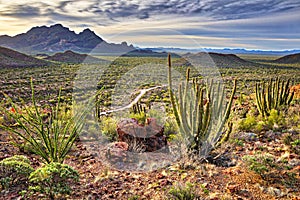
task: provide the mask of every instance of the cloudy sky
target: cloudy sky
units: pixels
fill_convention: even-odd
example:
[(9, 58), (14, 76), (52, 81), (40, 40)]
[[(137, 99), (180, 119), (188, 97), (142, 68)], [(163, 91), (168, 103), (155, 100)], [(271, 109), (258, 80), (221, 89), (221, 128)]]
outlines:
[(0, 35), (6, 34), (11, 36), (28, 31), (33, 26), (51, 25), (60, 23), (78, 33), (88, 27), (105, 40), (112, 42), (120, 42), (124, 41), (142, 47), (156, 47), (160, 46), (171, 47), (197, 48), (201, 47), (222, 48), (238, 48), (272, 50), (295, 49), (300, 49), (300, 0), (294, 0), (148, 0), (116, 0), (112, 1), (102, 0), (91, 0), (87, 1), (77, 0), (20, 0), (16, 1), (8, 0), (0, 0)]

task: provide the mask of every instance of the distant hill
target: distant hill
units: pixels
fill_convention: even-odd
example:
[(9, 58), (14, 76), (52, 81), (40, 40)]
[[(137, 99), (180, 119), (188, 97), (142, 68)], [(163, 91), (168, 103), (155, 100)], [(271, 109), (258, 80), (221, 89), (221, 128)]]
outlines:
[(5, 35), (0, 37), (0, 46), (2, 46), (16, 50), (25, 53), (35, 54), (40, 53), (46, 53), (51, 54), (59, 52), (63, 52), (69, 50), (81, 53), (88, 53), (92, 51), (96, 53), (124, 52), (128, 52), (136, 49), (131, 45), (128, 46), (126, 42), (119, 44), (108, 43), (98, 36), (92, 31), (90, 29), (86, 29), (78, 34), (73, 31), (69, 30), (69, 28), (65, 27), (60, 24), (57, 24), (49, 27), (44, 26), (38, 27), (34, 27), (27, 32), (12, 37)]
[(69, 50), (62, 53), (56, 53), (55, 55), (46, 57), (45, 59), (48, 60), (52, 61), (68, 63), (72, 64), (89, 63), (89, 64), (96, 63), (105, 62), (105, 60), (96, 58), (88, 55), (86, 54), (82, 54), (76, 53), (70, 50)]
[[(183, 57), (186, 61), (185, 65), (201, 65), (203, 66), (210, 67), (214, 65), (220, 68), (225, 68), (244, 67), (248, 67), (253, 66), (256, 64), (251, 62), (244, 60), (237, 56), (233, 54), (224, 54), (209, 52), (211, 53), (201, 52), (200, 53), (192, 54), (193, 53), (184, 54)], [(179, 61), (183, 63), (183, 60), (182, 59)]]
[(285, 56), (282, 57), (275, 60), (274, 62), (278, 63), (287, 64), (291, 64), (300, 63), (300, 53), (296, 53), (298, 54), (293, 54)]
[(49, 62), (29, 56), (24, 54), (7, 48), (1, 47), (0, 48), (0, 68), (3, 67), (29, 67), (46, 66), (50, 65), (50, 62)]
[(221, 49), (205, 48), (183, 49), (185, 48), (171, 48), (159, 47), (155, 47), (153, 48), (146, 48), (147, 50), (151, 50), (157, 52), (169, 52), (182, 54), (187, 53), (192, 53), (203, 52), (203, 51), (207, 52), (211, 52), (225, 54), (244, 54), (263, 55), (271, 55), (282, 56), (296, 53), (300, 53), (300, 51), (299, 49), (289, 50), (249, 50), (240, 48), (240, 49), (225, 48)]

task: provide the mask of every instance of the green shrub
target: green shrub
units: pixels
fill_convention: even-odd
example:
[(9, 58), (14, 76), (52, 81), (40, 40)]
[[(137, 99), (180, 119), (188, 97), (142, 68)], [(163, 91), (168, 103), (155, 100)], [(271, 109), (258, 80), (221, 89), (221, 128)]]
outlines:
[(281, 127), (279, 126), (284, 126), (285, 124), (284, 116), (280, 113), (279, 112), (279, 111), (273, 109), (270, 111), (270, 115), (267, 117), (266, 122), (266, 126), (267, 124), (269, 128), (270, 126), (270, 129), (274, 128), (274, 126)]
[[(62, 163), (78, 136), (78, 132), (82, 129), (84, 120), (89, 109), (88, 107), (81, 112), (77, 112), (74, 116), (70, 117), (67, 112), (63, 111), (60, 102), (61, 96), (59, 91), (57, 103), (55, 106), (49, 106), (47, 113), (48, 113), (47, 117), (44, 116), (45, 111), (42, 107), (37, 105), (35, 98), (33, 84), (31, 79), (32, 97), (31, 95), (32, 102), (32, 106), (30, 107), (23, 102), (22, 110), (15, 104), (9, 96), (5, 95), (6, 99), (11, 106), (12, 110), (8, 110), (4, 108), (1, 109), (6, 115), (15, 120), (19, 128), (0, 125), (0, 128), (5, 129), (14, 135), (20, 137), (24, 143), (28, 143), (29, 149), (34, 153), (42, 157), (42, 158), (46, 163), (55, 162), (60, 162)], [(65, 117), (69, 116), (69, 118)]]
[(117, 139), (118, 134), (117, 133), (117, 120), (115, 118), (109, 117), (102, 117), (101, 120), (100, 125), (102, 133), (103, 134), (108, 137), (109, 140), (112, 141), (116, 141)]
[(270, 169), (271, 168), (277, 166), (273, 163), (275, 162), (274, 156), (273, 156), (270, 154), (265, 154), (261, 155), (255, 155), (251, 156), (249, 155), (243, 156), (242, 160), (245, 161), (248, 166), (249, 169), (254, 171), (259, 174), (263, 176), (266, 171), (267, 173)]
[(13, 186), (16, 184), (26, 184), (28, 180), (29, 174), (35, 170), (30, 166), (30, 162), (25, 156), (17, 155), (16, 156), (10, 157), (5, 159), (0, 162), (0, 181), (2, 188), (8, 188), (9, 186)]
[(129, 117), (137, 120), (139, 124), (140, 124), (144, 125), (146, 121), (147, 115), (145, 112), (141, 112), (137, 113), (130, 113)]
[(71, 193), (71, 188), (70, 186), (79, 180), (79, 176), (78, 172), (68, 165), (55, 162), (51, 162), (53, 163), (47, 164), (39, 168), (30, 174), (29, 180), (31, 184), (32, 185), (28, 188), (34, 192), (37, 192), (42, 193), (46, 195), (51, 199), (53, 199), (58, 196), (60, 195), (69, 194)]
[(241, 130), (245, 131), (249, 131), (253, 129), (257, 124), (257, 120), (256, 117), (255, 117), (251, 115), (249, 116), (248, 114), (247, 117), (243, 119), (239, 122), (238, 128)]
[(26, 157), (22, 155), (15, 155), (13, 156), (2, 160), (1, 162), (16, 161), (23, 162), (29, 164), (31, 164), (30, 160)]
[(177, 134), (179, 132), (175, 117), (174, 116), (170, 116), (166, 118), (166, 121), (164, 127), (164, 135), (165, 135), (169, 138), (173, 138), (173, 136)]
[(249, 169), (255, 171), (256, 173), (261, 174), (268, 171), (268, 170), (267, 166), (263, 163), (262, 163), (254, 156), (245, 156), (242, 158), (247, 164)]
[(197, 198), (197, 196), (195, 192), (192, 184), (188, 183), (184, 186), (178, 185), (174, 187), (171, 188), (168, 193), (168, 199), (177, 200), (193, 200)]
[(282, 113), (279, 113), (279, 111), (272, 109), (269, 114), (269, 115), (264, 117), (260, 116), (258, 116), (256, 117), (250, 114), (247, 115), (246, 118), (243, 119), (239, 122), (238, 127), (240, 130), (247, 131), (252, 131), (259, 132), (263, 130), (271, 130), (278, 129), (284, 127), (285, 127), (286, 123)]
[(300, 139), (296, 139), (295, 141), (291, 142), (291, 145), (295, 147), (298, 146), (300, 146)]

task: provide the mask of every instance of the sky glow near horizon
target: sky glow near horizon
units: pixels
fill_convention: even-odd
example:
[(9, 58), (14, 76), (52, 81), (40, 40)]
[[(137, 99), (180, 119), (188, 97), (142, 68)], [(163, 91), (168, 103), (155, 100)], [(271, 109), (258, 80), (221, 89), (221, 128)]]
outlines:
[(296, 0), (226, 0), (222, 1), (214, 0), (154, 0), (150, 1), (132, 0), (99, 1), (95, 0), (86, 1), (78, 0), (69, 0), (65, 1), (57, 0), (20, 0), (16, 2), (8, 0), (0, 0), (0, 35), (8, 35), (12, 36), (26, 32), (35, 26), (50, 25), (59, 23), (78, 33), (84, 29), (89, 28), (106, 41), (118, 43), (125, 41), (130, 44), (141, 47), (168, 47), (197, 48), (201, 47), (212, 48), (237, 48), (271, 50), (300, 49), (300, 1)]

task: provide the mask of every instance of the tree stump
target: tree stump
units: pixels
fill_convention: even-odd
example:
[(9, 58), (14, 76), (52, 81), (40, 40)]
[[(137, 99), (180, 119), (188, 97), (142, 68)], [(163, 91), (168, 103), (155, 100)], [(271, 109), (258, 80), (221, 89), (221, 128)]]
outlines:
[(162, 148), (167, 145), (167, 140), (163, 133), (164, 131), (164, 127), (157, 124), (156, 119), (154, 118), (148, 118), (146, 121), (145, 125), (139, 124), (137, 120), (135, 119), (126, 119), (119, 122), (117, 126), (118, 140), (120, 142), (125, 142), (130, 146), (129, 150), (135, 150), (131, 148), (136, 145), (140, 146), (139, 147), (135, 147), (143, 151), (150, 152), (156, 151)]

